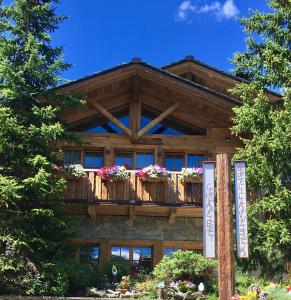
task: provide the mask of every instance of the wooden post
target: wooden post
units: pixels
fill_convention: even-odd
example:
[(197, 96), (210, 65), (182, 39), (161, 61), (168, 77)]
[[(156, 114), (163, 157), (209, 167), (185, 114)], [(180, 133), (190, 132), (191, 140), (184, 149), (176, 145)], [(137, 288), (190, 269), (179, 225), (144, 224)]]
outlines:
[(230, 300), (234, 292), (234, 276), (233, 231), (233, 222), (232, 199), (231, 172), (231, 166), (228, 154), (217, 154), (216, 158), (217, 178), (217, 224), (218, 252), (218, 268), (219, 290), (219, 300)]

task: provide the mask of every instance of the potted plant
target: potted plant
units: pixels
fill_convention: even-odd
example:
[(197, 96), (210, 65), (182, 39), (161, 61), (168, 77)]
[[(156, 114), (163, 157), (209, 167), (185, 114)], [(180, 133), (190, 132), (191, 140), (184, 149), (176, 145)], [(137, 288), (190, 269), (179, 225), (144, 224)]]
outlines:
[(151, 165), (149, 166), (144, 168), (139, 171), (138, 171), (136, 175), (140, 178), (140, 180), (148, 182), (163, 182), (168, 180), (169, 172), (169, 171), (164, 168), (157, 165)]
[(96, 175), (100, 177), (102, 180), (112, 182), (119, 181), (123, 181), (128, 179), (129, 177), (129, 173), (126, 168), (125, 166), (112, 166), (110, 167), (103, 167), (99, 169), (96, 171)]
[(197, 181), (198, 178), (202, 175), (203, 171), (204, 170), (200, 167), (196, 168), (182, 168), (181, 171), (181, 175), (179, 175), (180, 182), (181, 181), (185, 183), (191, 183)]

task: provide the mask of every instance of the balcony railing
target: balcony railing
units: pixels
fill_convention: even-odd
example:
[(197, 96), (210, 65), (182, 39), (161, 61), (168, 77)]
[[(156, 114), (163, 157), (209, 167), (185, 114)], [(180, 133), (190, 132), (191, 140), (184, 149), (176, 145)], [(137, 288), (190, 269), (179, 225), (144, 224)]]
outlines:
[(77, 179), (68, 179), (67, 187), (64, 193), (64, 198), (65, 202), (79, 202), (84, 203), (89, 202), (126, 203), (153, 203), (162, 205), (163, 204), (190, 204), (198, 207), (202, 207), (202, 177), (197, 178), (194, 182), (188, 183), (183, 183), (179, 178), (180, 172), (171, 172), (167, 181), (163, 182), (145, 182), (140, 180), (136, 175), (137, 171), (130, 171), (130, 176), (128, 180), (115, 182), (103, 181), (100, 177), (96, 176), (95, 171), (91, 170), (90, 171), (86, 170), (87, 176)]

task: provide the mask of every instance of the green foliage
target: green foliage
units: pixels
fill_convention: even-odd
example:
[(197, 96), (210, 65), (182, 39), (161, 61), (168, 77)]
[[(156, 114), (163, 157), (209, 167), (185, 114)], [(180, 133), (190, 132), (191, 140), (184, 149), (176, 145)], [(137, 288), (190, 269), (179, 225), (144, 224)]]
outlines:
[[(247, 269), (256, 269), (260, 266), (264, 275), (271, 277), (285, 269), (287, 261), (291, 259), (291, 189), (290, 175), (291, 171), (291, 91), (290, 87), (291, 69), (290, 34), (291, 6), (285, 0), (269, 0), (270, 13), (251, 12), (251, 17), (240, 20), (248, 35), (246, 52), (235, 54), (234, 61), (236, 65), (236, 73), (246, 76), (251, 82), (242, 82), (231, 91), (239, 96), (244, 104), (234, 109), (235, 114), (232, 132), (242, 140), (244, 148), (240, 149), (235, 158), (247, 160), (247, 178), (251, 193), (251, 199), (248, 210), (249, 222), (250, 252), (250, 260), (239, 263)], [(281, 99), (274, 104), (268, 99), (265, 92), (267, 87), (279, 89), (282, 93)]]
[(273, 288), (275, 289), (271, 289), (267, 299), (270, 300), (291, 300), (291, 295), (287, 293), (287, 289), (285, 288)]
[(207, 259), (203, 256), (192, 251), (184, 251), (180, 250), (175, 252), (170, 256), (164, 256), (160, 263), (156, 266), (153, 272), (153, 276), (156, 281), (164, 281), (168, 282), (172, 280), (189, 280), (197, 284), (204, 282), (206, 290), (210, 290), (214, 287), (216, 279), (216, 272), (217, 262), (213, 260)]
[(71, 95), (62, 95), (54, 88), (62, 82), (59, 75), (70, 66), (62, 60), (62, 47), (51, 47), (50, 33), (57, 30), (59, 23), (65, 19), (56, 15), (54, 4), (59, 1), (33, 0), (16, 0), (6, 7), (0, 0), (0, 292), (5, 293), (42, 294), (48, 293), (53, 295), (64, 294), (68, 282), (64, 279), (64, 273), (61, 268), (54, 263), (56, 254), (63, 249), (60, 245), (64, 239), (69, 237), (64, 230), (70, 226), (70, 222), (61, 212), (62, 203), (61, 194), (65, 186), (65, 181), (59, 178), (54, 166), (60, 164), (60, 157), (59, 152), (55, 145), (62, 140), (72, 139), (66, 132), (64, 122), (57, 116), (66, 109), (84, 103)]
[(129, 274), (131, 265), (129, 261), (108, 261), (102, 266), (100, 274), (102, 277), (102, 275), (106, 275), (109, 279), (112, 277), (112, 267), (114, 264), (117, 268), (117, 280), (119, 281), (121, 280), (123, 276), (128, 276)]

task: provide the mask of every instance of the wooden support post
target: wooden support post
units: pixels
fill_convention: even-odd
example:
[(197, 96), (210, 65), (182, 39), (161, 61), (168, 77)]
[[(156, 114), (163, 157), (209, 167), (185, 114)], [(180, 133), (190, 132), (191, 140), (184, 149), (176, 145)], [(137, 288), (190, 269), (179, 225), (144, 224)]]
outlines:
[(96, 213), (95, 206), (93, 205), (89, 205), (87, 209), (88, 213), (89, 216), (93, 223), (94, 225), (96, 222)]
[(233, 296), (234, 288), (234, 276), (233, 231), (233, 222), (232, 199), (231, 174), (231, 166), (228, 154), (217, 154), (216, 158), (217, 182), (217, 227), (218, 249), (218, 268), (219, 290), (219, 300), (229, 300)]
[(177, 209), (175, 208), (170, 208), (170, 212), (168, 221), (171, 225), (175, 223), (176, 219), (176, 217)]
[(111, 253), (110, 240), (106, 239), (101, 239), (100, 242), (100, 254), (99, 263), (99, 267), (102, 267), (104, 264), (105, 263), (110, 260), (111, 256)]
[(130, 128), (134, 139), (138, 138), (137, 137), (137, 134), (140, 129), (141, 115), (141, 107), (140, 86), (140, 79), (138, 76), (134, 76), (132, 80), (132, 93), (130, 103)]
[(153, 250), (153, 268), (162, 260), (163, 256), (163, 240), (156, 240), (154, 241)]

